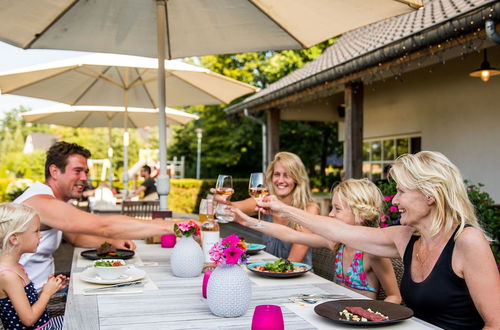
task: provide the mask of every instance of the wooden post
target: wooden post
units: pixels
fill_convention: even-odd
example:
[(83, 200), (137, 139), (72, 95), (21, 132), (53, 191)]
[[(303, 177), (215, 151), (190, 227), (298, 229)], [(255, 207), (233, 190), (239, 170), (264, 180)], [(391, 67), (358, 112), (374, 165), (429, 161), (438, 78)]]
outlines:
[(345, 134), (344, 157), (344, 161), (345, 179), (362, 177), (362, 168), (363, 154), (362, 150), (363, 142), (363, 82), (350, 82), (345, 85), (345, 102), (346, 106), (345, 111)]
[(275, 155), (275, 154), (279, 152), (279, 133), (280, 111), (277, 107), (272, 109), (268, 110), (267, 114), (268, 144), (268, 155), (267, 160), (268, 158), (268, 163), (271, 162)]

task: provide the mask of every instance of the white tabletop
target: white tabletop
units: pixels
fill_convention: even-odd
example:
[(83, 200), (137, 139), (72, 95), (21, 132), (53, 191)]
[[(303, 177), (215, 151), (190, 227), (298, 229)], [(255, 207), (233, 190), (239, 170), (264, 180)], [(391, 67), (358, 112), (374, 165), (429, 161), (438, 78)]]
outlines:
[[(310, 281), (303, 277), (292, 279), (263, 279), (248, 271), (252, 284), (252, 299), (250, 307), (243, 316), (236, 318), (221, 318), (211, 314), (206, 300), (201, 295), (202, 276), (195, 278), (177, 278), (172, 275), (169, 259), (172, 249), (165, 249), (156, 244), (147, 244), (137, 240), (137, 250), (142, 264), (136, 266), (146, 271), (147, 275), (159, 290), (145, 290), (141, 293), (105, 295), (91, 295), (73, 294), (73, 279), (71, 280), (66, 308), (64, 329), (136, 329), (250, 329), (253, 312), (256, 305), (267, 304), (281, 305), (286, 329), (344, 328), (314, 313), (312, 306), (290, 304), (289, 297), (305, 293), (311, 294), (330, 293), (348, 295), (354, 298), (366, 298), (359, 294), (312, 274), (307, 274)], [(428, 324), (413, 318), (392, 326), (391, 329), (427, 329)], [(76, 248), (73, 256), (72, 273), (78, 273), (84, 270), (78, 260), (83, 249)], [(260, 253), (250, 258), (250, 262), (270, 260), (274, 257), (264, 252)]]

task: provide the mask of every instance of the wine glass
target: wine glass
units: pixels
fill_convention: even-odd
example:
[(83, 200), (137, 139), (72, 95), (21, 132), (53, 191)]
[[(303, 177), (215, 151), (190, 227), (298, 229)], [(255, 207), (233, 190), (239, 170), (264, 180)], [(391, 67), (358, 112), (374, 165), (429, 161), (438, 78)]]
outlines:
[[(253, 197), (257, 201), (259, 201), (270, 193), (265, 183), (264, 173), (258, 172), (260, 173), (251, 173), (249, 183), (249, 195)], [(259, 222), (255, 225), (249, 227), (260, 228), (265, 227), (261, 224), (260, 209), (258, 212), (258, 216)]]
[[(231, 195), (234, 193), (232, 179), (231, 175), (219, 175), (217, 181), (215, 190), (217, 195), (219, 195), (218, 198), (226, 201), (230, 199)], [(216, 210), (216, 217), (219, 223), (226, 223), (230, 222), (234, 220), (234, 216), (226, 209), (227, 205), (222, 203), (218, 203)]]

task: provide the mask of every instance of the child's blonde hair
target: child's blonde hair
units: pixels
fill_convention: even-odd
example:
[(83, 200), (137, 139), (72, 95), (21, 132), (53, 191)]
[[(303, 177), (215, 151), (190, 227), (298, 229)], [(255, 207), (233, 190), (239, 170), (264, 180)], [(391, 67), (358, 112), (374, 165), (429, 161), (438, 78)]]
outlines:
[(426, 196), (435, 200), (435, 216), (430, 229), (431, 235), (435, 235), (442, 231), (447, 233), (459, 224), (460, 227), (456, 235), (458, 236), (466, 224), (468, 224), (484, 232), (481, 227), (474, 212), (474, 207), (468, 197), (465, 185), (459, 170), (447, 157), (438, 152), (427, 151), (423, 151), (416, 154), (406, 154), (399, 157), (392, 166), (390, 171), (390, 175), (396, 182), (400, 186), (411, 190), (416, 189)]
[(1, 250), (5, 251), (8, 250), (12, 247), (9, 241), (9, 237), (13, 234), (17, 233), (21, 233), (26, 231), (30, 223), (37, 214), (35, 210), (28, 206), (22, 204), (8, 203), (0, 203), (0, 238), (2, 242)]
[(339, 200), (347, 204), (355, 216), (356, 224), (372, 227), (379, 227), (380, 221), (380, 217), (383, 211), (383, 197), (379, 188), (372, 182), (365, 178), (363, 179), (349, 179), (340, 183), (334, 187), (332, 194), (334, 196), (338, 196)]

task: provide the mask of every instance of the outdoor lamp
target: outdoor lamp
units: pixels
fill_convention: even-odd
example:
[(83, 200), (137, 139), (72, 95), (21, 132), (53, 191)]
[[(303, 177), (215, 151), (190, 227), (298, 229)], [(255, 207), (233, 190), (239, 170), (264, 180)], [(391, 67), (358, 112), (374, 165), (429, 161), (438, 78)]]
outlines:
[(483, 61), (480, 66), (480, 68), (474, 71), (469, 74), (471, 77), (480, 77), (483, 82), (487, 82), (491, 76), (499, 75), (500, 74), (500, 70), (495, 68), (492, 68), (487, 60), (487, 51), (488, 50), (484, 49), (484, 57)]

